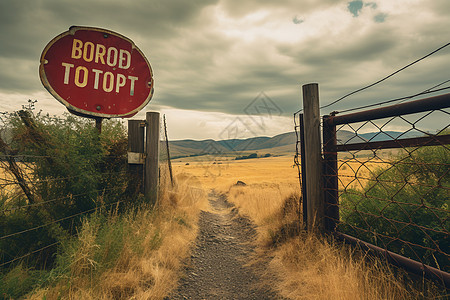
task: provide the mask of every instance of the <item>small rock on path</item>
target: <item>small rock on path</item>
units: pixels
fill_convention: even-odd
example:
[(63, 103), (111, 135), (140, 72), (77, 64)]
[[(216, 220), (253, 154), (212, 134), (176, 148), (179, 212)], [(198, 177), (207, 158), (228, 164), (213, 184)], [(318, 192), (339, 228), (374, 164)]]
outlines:
[(196, 242), (196, 247), (193, 251), (190, 262), (185, 270), (185, 275), (181, 279), (178, 287), (168, 299), (280, 299), (268, 286), (263, 284), (254, 267), (245, 265), (250, 262), (254, 247), (252, 243), (256, 235), (254, 227), (248, 219), (239, 216), (235, 208), (231, 209), (232, 205), (226, 201), (225, 195), (218, 195), (212, 192), (209, 196), (209, 202), (214, 211), (210, 212), (202, 211), (199, 220), (199, 232)]

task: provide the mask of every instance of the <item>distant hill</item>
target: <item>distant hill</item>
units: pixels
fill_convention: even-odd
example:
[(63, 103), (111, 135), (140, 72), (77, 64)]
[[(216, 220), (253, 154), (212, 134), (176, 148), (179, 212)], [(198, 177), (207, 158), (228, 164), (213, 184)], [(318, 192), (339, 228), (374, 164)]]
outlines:
[[(245, 153), (257, 152), (261, 154), (283, 155), (295, 153), (296, 136), (295, 132), (289, 132), (270, 137), (258, 137), (243, 139), (233, 139), (216, 141), (211, 139), (203, 140), (190, 140), (192, 139), (171, 141), (169, 142), (171, 156), (175, 158), (206, 155), (210, 154), (215, 155), (241, 155)], [(417, 132), (412, 132), (406, 133), (393, 131), (365, 133), (357, 135), (353, 132), (343, 130), (339, 130), (337, 134), (338, 144), (349, 143), (359, 143), (369, 141), (374, 141), (391, 140), (401, 136), (401, 138), (407, 138), (420, 136), (421, 134)]]

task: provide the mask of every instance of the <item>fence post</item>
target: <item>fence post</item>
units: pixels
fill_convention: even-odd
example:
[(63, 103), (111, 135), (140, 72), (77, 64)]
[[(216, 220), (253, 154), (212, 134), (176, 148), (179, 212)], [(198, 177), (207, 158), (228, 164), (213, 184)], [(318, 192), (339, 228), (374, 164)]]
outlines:
[(303, 85), (303, 101), (304, 119), (305, 155), (306, 184), (307, 200), (307, 229), (311, 231), (315, 228), (322, 230), (324, 227), (324, 203), (322, 177), (321, 139), (320, 138), (320, 119), (319, 96), (318, 83)]
[(146, 196), (153, 205), (155, 204), (158, 198), (159, 182), (159, 156), (160, 134), (160, 114), (157, 112), (147, 112), (146, 115), (147, 130), (146, 137), (146, 149), (144, 190)]
[(302, 196), (302, 204), (303, 218), (303, 222), (304, 226), (307, 226), (307, 219), (308, 221), (307, 212), (307, 201), (306, 180), (306, 169), (305, 167), (306, 163), (306, 159), (304, 154), (305, 152), (305, 147), (304, 126), (304, 116), (302, 112), (300, 115), (299, 113), (299, 125), (300, 131), (299, 129), (300, 137), (300, 150), (301, 156), (300, 154), (301, 162), (301, 178), (302, 184), (301, 188)]
[(323, 143), (324, 165), (323, 169), (325, 213), (325, 228), (330, 231), (334, 231), (339, 221), (338, 183), (338, 176), (337, 153), (336, 147), (337, 145), (336, 126), (330, 122), (330, 116), (323, 116)]
[(144, 144), (145, 122), (144, 120), (128, 120), (128, 156), (129, 170), (130, 176), (134, 179), (130, 181), (133, 186), (131, 187), (133, 192), (138, 192), (143, 193), (144, 163), (145, 162), (144, 155)]

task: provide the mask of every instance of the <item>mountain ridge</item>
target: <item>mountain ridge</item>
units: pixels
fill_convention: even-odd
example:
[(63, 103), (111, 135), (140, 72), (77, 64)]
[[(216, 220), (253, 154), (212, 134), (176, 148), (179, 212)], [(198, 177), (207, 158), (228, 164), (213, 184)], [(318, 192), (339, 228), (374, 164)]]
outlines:
[[(176, 157), (184, 157), (206, 155), (211, 154), (215, 155), (236, 153), (257, 152), (264, 152), (278, 155), (291, 154), (295, 152), (295, 146), (297, 139), (295, 132), (287, 132), (270, 137), (264, 136), (240, 139), (232, 139), (220, 140), (208, 139), (200, 140), (188, 139), (169, 141), (171, 156)], [(374, 132), (358, 134), (344, 130), (339, 130), (337, 133), (338, 144), (351, 143), (358, 143), (370, 141), (377, 141), (397, 139), (398, 137), (403, 138), (417, 137), (424, 134), (417, 132), (402, 132), (396, 131)]]

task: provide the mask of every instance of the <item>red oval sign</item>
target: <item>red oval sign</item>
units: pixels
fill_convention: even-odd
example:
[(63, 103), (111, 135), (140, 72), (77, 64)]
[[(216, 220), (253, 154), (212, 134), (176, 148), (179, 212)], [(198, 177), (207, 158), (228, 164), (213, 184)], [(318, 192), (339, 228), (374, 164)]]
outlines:
[(105, 29), (86, 27), (74, 27), (54, 38), (44, 49), (41, 56), (39, 72), (41, 80), (46, 89), (59, 101), (65, 105), (69, 110), (79, 114), (105, 118), (118, 117), (129, 117), (135, 114), (149, 102), (153, 94), (154, 81), (151, 66), (143, 54), (131, 40), (119, 34)]

